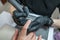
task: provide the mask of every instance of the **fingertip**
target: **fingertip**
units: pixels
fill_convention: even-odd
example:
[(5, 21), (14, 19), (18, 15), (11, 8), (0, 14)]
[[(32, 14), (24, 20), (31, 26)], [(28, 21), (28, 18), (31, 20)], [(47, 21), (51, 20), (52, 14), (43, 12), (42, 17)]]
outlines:
[(23, 29), (28, 29), (29, 26), (31, 22), (31, 20), (28, 20), (24, 26)]
[(23, 27), (20, 33), (21, 34), (25, 36), (27, 34), (27, 30), (31, 22), (31, 20), (28, 20), (24, 26)]
[(16, 29), (15, 32), (18, 32), (18, 29)]
[(38, 36), (41, 38), (42, 38), (42, 35)]
[(42, 35), (38, 36), (38, 40), (42, 40), (42, 36), (40, 36)]
[(28, 20), (28, 22), (31, 22), (31, 20)]

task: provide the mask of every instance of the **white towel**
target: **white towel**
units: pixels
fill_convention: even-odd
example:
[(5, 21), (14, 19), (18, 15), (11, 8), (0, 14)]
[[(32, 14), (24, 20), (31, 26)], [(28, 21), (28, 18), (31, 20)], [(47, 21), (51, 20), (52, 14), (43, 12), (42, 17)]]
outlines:
[(1, 27), (5, 24), (11, 25), (11, 26), (15, 27), (16, 25), (14, 21), (13, 20), (12, 16), (9, 12), (3, 11), (0, 15), (0, 27)]

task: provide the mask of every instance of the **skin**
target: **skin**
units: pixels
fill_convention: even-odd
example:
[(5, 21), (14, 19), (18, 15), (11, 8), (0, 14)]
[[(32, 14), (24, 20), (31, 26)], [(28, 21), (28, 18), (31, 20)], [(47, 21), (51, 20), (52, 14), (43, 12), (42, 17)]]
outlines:
[[(55, 22), (51, 25), (57, 28), (60, 28), (60, 19), (51, 19)], [(13, 11), (16, 10), (11, 4), (10, 11), (13, 15)]]
[[(60, 19), (51, 19), (55, 22), (51, 25), (57, 28), (60, 28)], [(16, 10), (12, 5), (10, 5), (10, 9), (9, 9), (11, 14), (13, 15), (13, 11)], [(0, 1), (4, 4), (8, 1), (7, 0), (2, 0)], [(5, 3), (3, 2), (5, 1)]]
[(60, 19), (53, 19), (54, 23), (51, 25), (57, 28), (60, 28)]
[[(52, 24), (53, 27), (60, 28), (60, 19), (51, 19), (55, 22)], [(10, 11), (13, 15), (13, 11), (16, 10), (11, 4)], [(38, 40), (41, 40), (41, 36), (40, 37), (39, 35)]]
[[(29, 19), (27, 22), (23, 27), (21, 31), (21, 33), (20, 31), (18, 36), (18, 30), (16, 29), (15, 33), (12, 38), (12, 40), (36, 40), (36, 36), (34, 32), (32, 32), (27, 35), (26, 36), (27, 30), (27, 29), (29, 25), (31, 22)], [(10, 7), (11, 5), (10, 10), (11, 15), (13, 15), (13, 13), (12, 13), (15, 9), (11, 4)], [(1, 1), (4, 5), (7, 1), (8, 0), (1, 0)], [(40, 37), (39, 35), (38, 40), (41, 40), (41, 36)]]
[[(12, 39), (13, 40), (36, 40), (36, 36), (34, 32), (32, 32), (27, 35), (25, 34), (27, 34), (27, 30), (29, 25), (31, 22), (29, 19), (23, 27), (21, 31), (20, 33), (19, 31), (19, 36), (17, 36), (18, 34), (18, 30), (16, 30), (14, 35)], [(41, 36), (40, 37), (39, 35), (38, 40), (41, 40)], [(17, 39), (17, 37), (18, 37), (18, 38)]]
[[(19, 36), (17, 36), (18, 34), (18, 30), (16, 30), (14, 36), (13, 35), (12, 40), (36, 40), (36, 36), (32, 31), (30, 34), (26, 35), (28, 26), (29, 26), (30, 22), (31, 21), (28, 21), (23, 28), (19, 34)], [(60, 28), (60, 19), (53, 19), (54, 23), (51, 25), (57, 27), (55, 28)], [(10, 11), (13, 16), (13, 11), (16, 10), (11, 4)], [(40, 37), (39, 35), (38, 40), (41, 40), (41, 36)], [(5, 3), (4, 2), (4, 4), (5, 4)], [(29, 24), (28, 25), (28, 23), (29, 23)], [(26, 29), (25, 30), (25, 28), (26, 28)]]

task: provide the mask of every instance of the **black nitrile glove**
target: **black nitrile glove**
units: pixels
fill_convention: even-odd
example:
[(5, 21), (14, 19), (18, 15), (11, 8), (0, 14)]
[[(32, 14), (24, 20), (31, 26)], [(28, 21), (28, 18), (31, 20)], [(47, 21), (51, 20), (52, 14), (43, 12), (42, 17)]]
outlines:
[[(38, 17), (33, 21), (32, 21), (28, 29), (28, 33), (36, 31), (40, 28), (44, 28), (42, 27), (46, 26), (48, 27), (51, 26), (53, 22), (51, 18), (49, 18), (46, 16), (40, 16), (42, 17)], [(16, 15), (17, 14), (16, 16), (14, 12), (15, 17), (14, 15), (15, 18), (14, 19), (17, 24), (21, 26), (25, 26), (23, 25), (25, 24), (27, 20), (26, 17), (27, 17), (25, 13), (25, 16), (24, 13), (22, 17), (19, 12), (19, 16), (18, 13), (17, 11)]]
[(53, 22), (54, 21), (50, 18), (46, 16), (41, 16), (43, 17), (39, 17), (34, 21), (36, 21), (40, 23), (45, 25), (43, 26), (51, 26)]
[(17, 17), (15, 18), (23, 17), (27, 17), (27, 13), (17, 11), (16, 9), (13, 13), (13, 16)]
[(43, 26), (47, 26), (47, 27), (51, 26), (53, 22), (52, 19), (45, 16), (40, 17), (36, 18), (37, 19), (33, 21), (30, 25), (28, 29), (28, 33), (31, 32), (37, 31), (39, 28), (46, 28)]
[[(48, 27), (52, 25), (53, 22), (51, 18), (49, 18), (46, 16), (42, 16), (38, 17), (35, 17), (37, 18), (33, 21), (31, 23), (28, 29), (28, 33), (36, 31), (40, 28), (44, 28), (44, 26), (48, 26)], [(16, 10), (12, 13), (15, 13), (13, 14), (13, 18), (17, 24), (17, 25), (24, 26), (26, 22), (28, 19), (26, 19), (29, 15), (29, 9), (27, 7), (23, 7), (23, 12)], [(32, 19), (33, 19), (33, 18), (32, 17)]]
[(13, 12), (13, 18), (17, 25), (23, 26), (26, 22), (28, 20), (24, 19), (28, 16), (27, 14), (23, 12), (23, 13), (16, 10)]

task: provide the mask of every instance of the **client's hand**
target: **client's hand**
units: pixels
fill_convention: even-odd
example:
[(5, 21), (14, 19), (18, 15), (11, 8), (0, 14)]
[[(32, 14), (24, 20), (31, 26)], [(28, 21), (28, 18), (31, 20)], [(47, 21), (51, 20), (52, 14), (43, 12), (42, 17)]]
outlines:
[[(18, 30), (17, 29), (13, 37), (13, 40), (36, 40), (36, 36), (34, 32), (32, 32), (27, 35), (26, 35), (27, 34), (27, 29), (30, 23), (32, 22), (29, 19), (26, 24), (24, 26), (19, 34), (19, 35), (18, 35)], [(41, 37), (38, 37), (38, 40), (41, 40)], [(18, 36), (17, 35), (18, 35)]]

